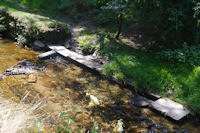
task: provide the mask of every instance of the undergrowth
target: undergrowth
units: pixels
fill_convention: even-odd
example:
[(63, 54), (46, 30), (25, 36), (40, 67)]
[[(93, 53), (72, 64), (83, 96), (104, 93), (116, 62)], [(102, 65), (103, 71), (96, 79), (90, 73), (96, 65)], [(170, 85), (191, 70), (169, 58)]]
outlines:
[(59, 116), (59, 118), (64, 120), (67, 121), (67, 125), (64, 127), (58, 126), (57, 129), (57, 133), (82, 133), (86, 132), (93, 133), (100, 133), (101, 131), (98, 126), (94, 124), (94, 125), (91, 129), (87, 129), (85, 132), (85, 127), (81, 125), (80, 125), (76, 128), (75, 129), (72, 125), (74, 122), (73, 117), (72, 117), (66, 113), (65, 112), (61, 112)]
[(186, 44), (182, 47), (184, 48), (181, 48), (173, 50), (163, 50), (159, 52), (155, 53), (155, 56), (157, 59), (164, 60), (171, 62), (176, 63), (176, 62), (189, 64), (189, 65), (194, 66), (199, 66), (200, 64), (199, 59), (200, 61), (200, 46), (198, 45), (189, 46)]
[[(109, 59), (109, 63), (104, 66), (104, 70), (106, 74), (113, 76), (117, 78), (131, 81), (133, 85), (139, 89), (146, 88), (150, 91), (172, 99), (181, 103), (185, 105), (191, 109), (192, 113), (198, 114), (200, 107), (200, 103), (197, 101), (200, 101), (200, 80), (198, 80), (200, 77), (200, 67), (198, 62), (199, 58), (199, 51), (198, 46), (190, 47), (187, 46), (183, 49), (179, 49), (173, 52), (172, 51), (171, 59), (167, 54), (170, 51), (166, 51), (166, 55), (167, 58), (163, 59), (165, 56), (160, 54), (165, 54), (165, 52), (156, 53), (154, 52), (148, 52), (141, 50), (137, 50), (132, 48), (128, 46), (122, 41), (118, 41), (113, 38), (113, 33), (105, 32), (99, 30), (94, 30), (86, 29), (79, 33), (80, 38), (84, 37), (84, 41), (80, 41), (80, 45), (84, 47), (89, 45), (91, 48), (95, 48), (95, 53), (105, 56)], [(92, 39), (97, 41), (95, 43), (91, 43)], [(190, 65), (194, 63), (196, 65)]]

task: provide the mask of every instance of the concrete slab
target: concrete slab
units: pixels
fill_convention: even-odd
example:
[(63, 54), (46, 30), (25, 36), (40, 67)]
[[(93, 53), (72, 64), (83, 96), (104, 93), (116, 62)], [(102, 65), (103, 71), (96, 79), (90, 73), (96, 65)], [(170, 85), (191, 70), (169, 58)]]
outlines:
[(190, 113), (190, 111), (184, 107), (184, 106), (169, 99), (165, 98), (160, 98), (162, 99), (159, 99), (151, 103), (152, 108), (159, 111), (167, 116), (168, 116), (173, 119), (177, 121), (180, 120), (186, 116)]
[(71, 51), (67, 49), (63, 46), (59, 45), (48, 45), (49, 48), (55, 51), (59, 54), (65, 57), (71, 58), (73, 60), (79, 63), (84, 65), (89, 68), (94, 69), (100, 72), (102, 71), (102, 66), (98, 63), (94, 61), (90, 58), (89, 57), (78, 54), (75, 52)]

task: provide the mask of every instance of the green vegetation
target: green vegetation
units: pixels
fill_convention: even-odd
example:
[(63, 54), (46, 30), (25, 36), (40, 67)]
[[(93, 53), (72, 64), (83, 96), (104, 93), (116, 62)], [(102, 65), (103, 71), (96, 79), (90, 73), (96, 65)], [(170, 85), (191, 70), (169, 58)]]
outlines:
[(3, 22), (5, 27), (7, 31), (10, 35), (9, 36), (15, 39), (16, 39), (19, 44), (28, 44), (37, 39), (42, 40), (48, 42), (57, 43), (64, 42), (66, 38), (69, 38), (71, 34), (68, 25), (64, 23), (48, 18), (50, 17), (46, 17), (39, 15), (38, 15), (31, 13), (25, 12), (15, 8), (11, 8), (11, 7), (7, 5), (4, 5), (0, 7), (0, 15), (5, 17)]
[(186, 45), (182, 47), (184, 48), (172, 50), (163, 50), (159, 52), (155, 53), (155, 56), (157, 59), (164, 60), (174, 63), (178, 62), (179, 63), (184, 63), (188, 64), (192, 66), (199, 66), (200, 64), (199, 59), (200, 61), (200, 47), (199, 45), (195, 46), (196, 45), (191, 46), (187, 46), (187, 44), (184, 44)]
[[(85, 130), (83, 126), (81, 125), (78, 126), (78, 129), (73, 128), (73, 126), (71, 125), (74, 121), (72, 117), (66, 113), (65, 112), (61, 112), (59, 116), (59, 118), (64, 120), (68, 122), (67, 123), (66, 127), (62, 127), (58, 126), (57, 129), (57, 133), (84, 133), (84, 129)], [(97, 125), (94, 125), (93, 128), (92, 128), (88, 130), (85, 131), (87, 132), (94, 133), (98, 133), (102, 131), (98, 128), (98, 127)], [(96, 126), (96, 130), (95, 127), (95, 126)]]
[[(151, 0), (85, 0), (84, 2), (80, 0), (31, 0), (14, 0), (20, 3), (25, 7), (37, 12), (42, 12), (51, 16), (67, 14), (68, 16), (80, 21), (85, 18), (91, 18), (94, 22), (100, 28), (96, 30), (86, 29), (80, 32), (78, 38), (78, 43), (82, 48), (83, 52), (89, 54), (96, 53), (109, 59), (109, 63), (105, 67), (105, 72), (110, 75), (123, 79), (131, 81), (138, 89), (145, 87), (151, 91), (171, 98), (188, 106), (194, 114), (199, 114), (200, 104), (200, 88), (199, 84), (200, 70), (199, 62), (200, 54), (200, 3), (196, 0), (175, 1)], [(133, 36), (133, 41), (138, 41), (136, 37), (142, 36), (141, 49), (135, 49), (127, 46), (120, 35), (121, 31), (123, 35)], [(41, 19), (36, 19), (33, 23), (39, 26)], [(20, 16), (21, 12), (15, 12), (15, 16)], [(114, 36), (118, 39), (120, 40), (115, 40)], [(26, 19), (22, 18), (26, 23)], [(38, 18), (34, 16), (33, 18)]]
[(107, 25), (112, 25), (119, 33), (115, 35), (118, 39), (122, 27), (129, 28), (133, 25), (137, 25), (138, 29), (143, 31), (149, 37), (147, 40), (148, 42), (155, 41), (157, 42), (155, 43), (160, 45), (154, 49), (167, 48), (178, 48), (182, 47), (185, 42), (189, 45), (198, 45), (200, 40), (199, 38), (200, 32), (199, 21), (199, 4), (197, 0), (187, 0), (179, 2), (179, 1), (173, 2), (175, 1), (150, 0), (152, 1), (138, 0), (133, 1), (129, 0), (85, 0), (84, 2), (79, 0), (57, 0), (55, 1), (51, 0), (47, 2), (46, 0), (14, 0), (22, 3), (30, 8), (35, 11), (43, 12), (47, 14), (58, 14), (62, 13), (70, 15), (76, 18), (80, 18), (85, 15), (79, 15), (85, 13), (92, 18), (99, 24), (104, 26)]
[(6, 30), (4, 19), (4, 18), (1, 14), (0, 16), (0, 33)]
[[(93, 49), (95, 48), (95, 52), (109, 58), (109, 64), (105, 65), (104, 69), (106, 73), (112, 76), (113, 75), (117, 78), (124, 79), (132, 82), (135, 87), (139, 89), (143, 88), (147, 88), (152, 92), (159, 94), (163, 96), (172, 98), (172, 99), (182, 103), (189, 107), (193, 113), (197, 113), (200, 108), (200, 104), (196, 101), (200, 101), (200, 81), (198, 80), (200, 77), (200, 69), (198, 61), (199, 61), (200, 55), (199, 47), (195, 46), (191, 47), (185, 46), (184, 49), (179, 49), (175, 51), (163, 51), (156, 53), (143, 50), (135, 50), (130, 47), (125, 45), (124, 41), (117, 41), (112, 37), (112, 33), (104, 32), (98, 29), (99, 30), (84, 30), (79, 33), (80, 43), (81, 46)], [(91, 39), (95, 40), (95, 43), (91, 43), (92, 41)], [(167, 59), (169, 60), (163, 60), (162, 58)]]

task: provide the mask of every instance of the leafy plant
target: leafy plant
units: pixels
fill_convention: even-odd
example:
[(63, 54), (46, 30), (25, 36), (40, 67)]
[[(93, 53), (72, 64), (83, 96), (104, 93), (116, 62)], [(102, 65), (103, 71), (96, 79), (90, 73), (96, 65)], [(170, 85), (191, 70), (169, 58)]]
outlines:
[(195, 14), (194, 12), (194, 17), (198, 17), (198, 16), (200, 13), (200, 3), (197, 3), (195, 7), (194, 6)]
[(59, 118), (61, 118), (67, 120), (69, 125), (73, 122), (73, 118), (70, 116), (66, 114), (68, 113), (62, 112), (61, 112), (59, 116)]
[(199, 66), (200, 64), (200, 47), (199, 45), (195, 46), (187, 46), (186, 44), (182, 47), (184, 48), (172, 50), (164, 50), (160, 52), (157, 52), (155, 55), (155, 56), (157, 59), (166, 60), (170, 62), (183, 63), (190, 64), (188, 65), (195, 66)]
[[(72, 128), (71, 123), (74, 122), (72, 117), (67, 114), (68, 113), (63, 112), (61, 114), (60, 112), (59, 118), (63, 119), (68, 121), (68, 125), (67, 126), (63, 128), (60, 126), (57, 127), (57, 133), (84, 133), (84, 128), (81, 124), (80, 126), (79, 124), (78, 129), (76, 129)], [(91, 133), (99, 133), (100, 129), (96, 129), (97, 127), (98, 126), (94, 124), (94, 125), (90, 130), (86, 130), (85, 132), (89, 132), (88, 131)]]
[(0, 33), (6, 30), (5, 21), (4, 23), (4, 18), (1, 14), (0, 17)]

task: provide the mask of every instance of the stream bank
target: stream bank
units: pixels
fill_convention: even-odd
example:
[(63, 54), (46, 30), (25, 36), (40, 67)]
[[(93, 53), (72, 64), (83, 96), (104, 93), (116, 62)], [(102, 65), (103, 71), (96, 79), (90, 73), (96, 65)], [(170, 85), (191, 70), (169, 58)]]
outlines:
[(48, 43), (52, 43), (54, 44), (59, 43), (63, 43), (72, 36), (68, 25), (64, 23), (50, 19), (50, 18), (39, 15), (34, 14), (25, 12), (12, 8), (4, 7), (5, 6), (0, 6), (0, 14), (1, 22), (4, 26), (4, 29), (1, 31), (3, 35), (15, 40), (18, 44), (26, 45), (32, 48), (32, 44), (35, 40), (39, 40)]

